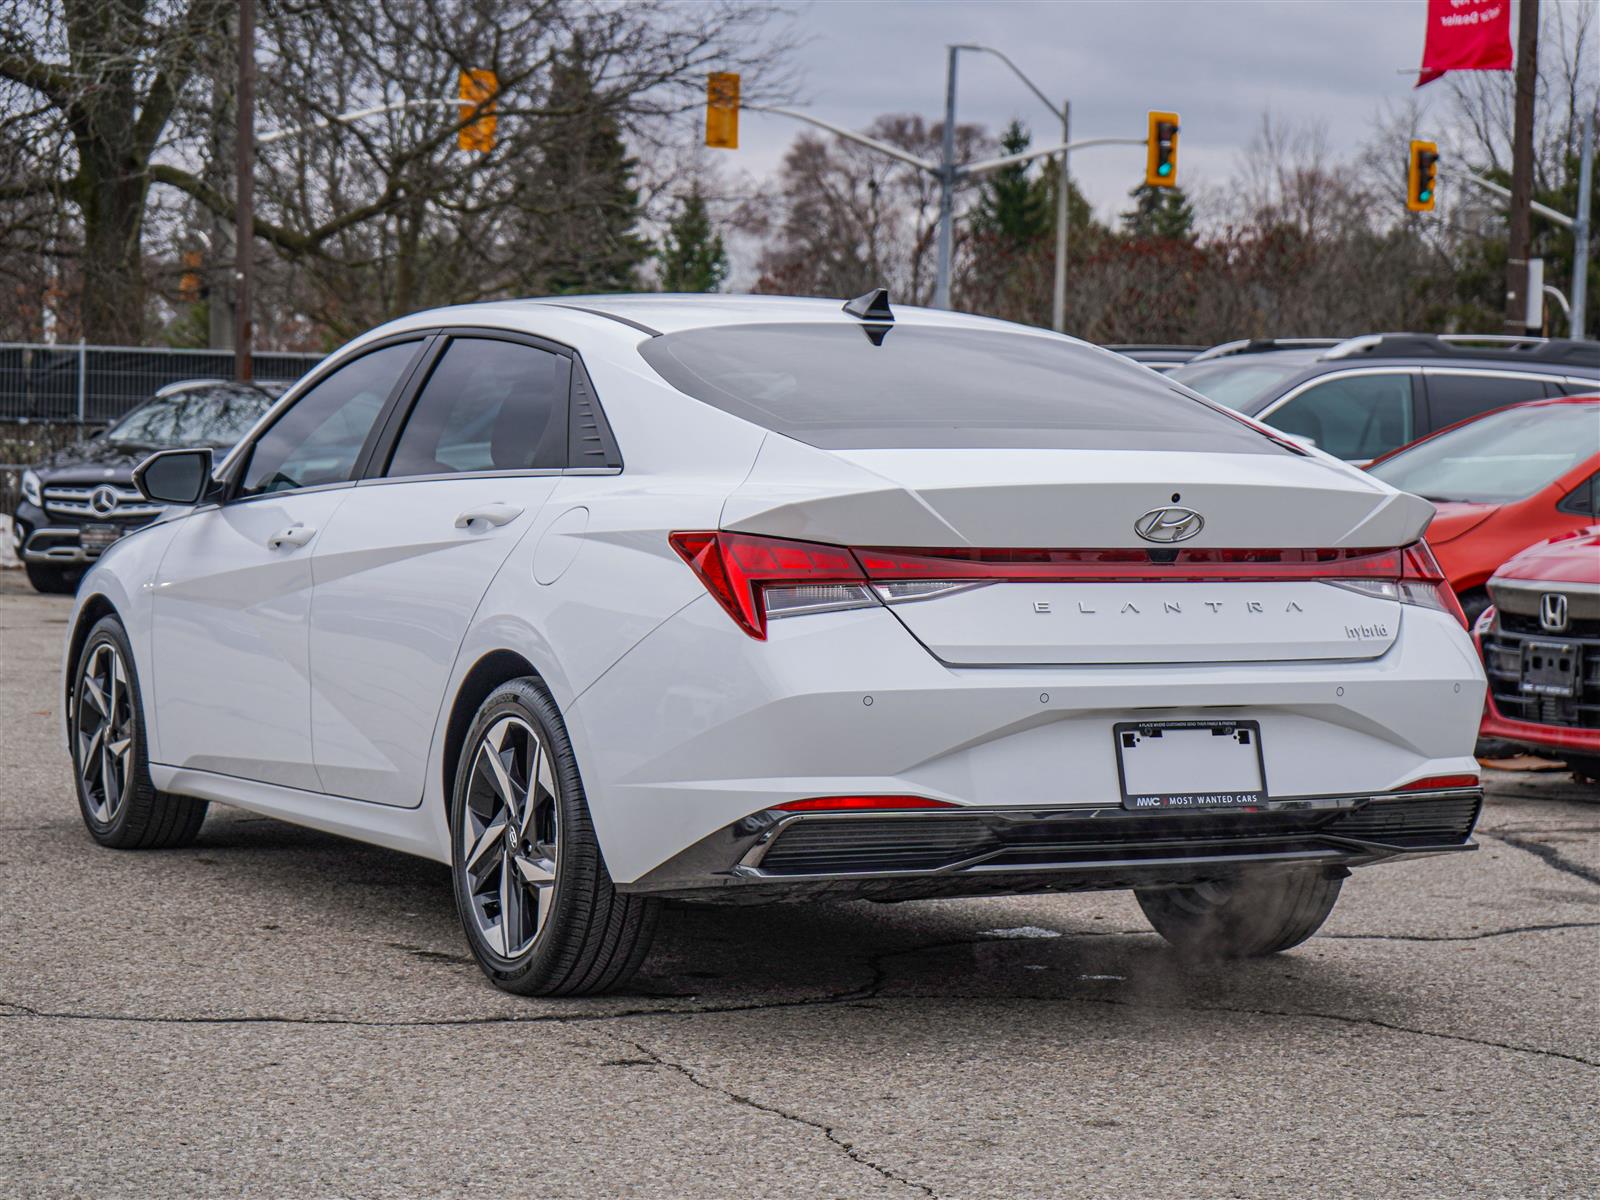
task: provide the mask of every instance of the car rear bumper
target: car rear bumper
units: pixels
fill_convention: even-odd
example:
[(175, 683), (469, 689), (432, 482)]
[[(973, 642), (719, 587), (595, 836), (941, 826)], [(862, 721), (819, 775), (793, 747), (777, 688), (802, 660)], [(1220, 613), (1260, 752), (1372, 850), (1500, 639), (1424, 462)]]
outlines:
[(1131, 813), (1119, 808), (1016, 810), (960, 809), (843, 813), (765, 811), (732, 823), (622, 890), (667, 896), (738, 903), (830, 894), (862, 898), (897, 899), (993, 893), (1168, 886), (1215, 880), (1263, 870), (1352, 868), (1391, 859), (1475, 849), (1471, 834), (1481, 809), (1482, 790), (1469, 788), (1363, 797), (1328, 797), (1269, 803), (1256, 809), (1174, 814)]
[[(1129, 720), (1241, 719), (1259, 722), (1267, 796), (1272, 803), (1313, 806), (1338, 796), (1351, 806), (1428, 777), (1477, 772), (1471, 753), (1483, 704), (1483, 678), (1473, 647), (1458, 623), (1444, 614), (1407, 608), (1396, 643), (1381, 658), (1353, 661), (957, 669), (938, 662), (885, 610), (861, 610), (774, 621), (767, 642), (747, 638), (709, 597), (696, 599), (645, 639), (565, 708), (596, 830), (613, 880), (622, 885), (669, 878), (659, 871), (699, 844), (784, 803), (813, 797), (911, 795), (962, 806), (960, 812), (1110, 812), (1122, 802), (1112, 725)], [(736, 860), (704, 862), (704, 876), (720, 879), (735, 866), (765, 868)], [(1337, 864), (1362, 854), (1319, 846), (1315, 854)], [(681, 860), (671, 873), (675, 886), (687, 886)], [(971, 871), (973, 877), (997, 873), (992, 863)], [(1203, 823), (1180, 827), (1200, 835)]]

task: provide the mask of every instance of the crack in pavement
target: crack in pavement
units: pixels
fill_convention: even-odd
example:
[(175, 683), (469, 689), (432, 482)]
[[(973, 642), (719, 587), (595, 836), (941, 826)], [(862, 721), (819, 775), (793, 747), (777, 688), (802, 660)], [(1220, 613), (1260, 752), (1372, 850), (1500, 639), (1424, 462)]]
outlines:
[[(869, 1000), (884, 1002), (1019, 1002), (1085, 1004), (1160, 1011), (1229, 1013), (1288, 1019), (1307, 1018), (1351, 1025), (1369, 1025), (1384, 1030), (1569, 1061), (1589, 1067), (1600, 1067), (1600, 1062), (1574, 1054), (1390, 1022), (1379, 1018), (1305, 1010), (1271, 1009), (1207, 1004), (1134, 1001), (1102, 996), (1047, 996), (1010, 993), (933, 995), (912, 993), (885, 995), (889, 962), (895, 959), (982, 945), (1020, 945), (1017, 941), (984, 937), (949, 940), (881, 952), (866, 959), (867, 981), (820, 996), (681, 1008), (660, 1007), (623, 1009), (602, 1013), (551, 1013), (381, 1020), (360, 1018), (253, 1015), (227, 1017), (114, 1014), (39, 1009), (0, 998), (0, 1018), (198, 1026), (264, 1025), (372, 1028), (447, 1028), (530, 1024), (581, 1025), (648, 1017), (692, 1017), (835, 1006)], [(1324, 935), (1352, 939), (1456, 941), (1575, 927), (1596, 927), (1599, 923), (1587, 922), (1491, 931), (1469, 937), (1411, 938), (1387, 935)]]
[(1338, 940), (1373, 940), (1407, 942), (1459, 942), (1474, 941), (1520, 934), (1571, 929), (1600, 928), (1600, 922), (1566, 922), (1513, 927), (1461, 935), (1417, 935), (1350, 933), (1321, 933), (1317, 937)]
[(637, 1041), (627, 1041), (631, 1046), (645, 1056), (654, 1064), (672, 1070), (699, 1088), (760, 1112), (816, 1130), (853, 1161), (872, 1170), (884, 1178), (937, 1199), (937, 1193), (930, 1186), (907, 1178), (868, 1158), (851, 1143), (838, 1135), (834, 1127), (789, 1111), (702, 1079), (692, 1068), (665, 1058), (657, 1052)]
[(1568, 858), (1555, 848), (1539, 840), (1503, 833), (1483, 833), (1482, 835), (1533, 854), (1554, 869), (1573, 876), (1596, 886), (1600, 886), (1600, 872)]

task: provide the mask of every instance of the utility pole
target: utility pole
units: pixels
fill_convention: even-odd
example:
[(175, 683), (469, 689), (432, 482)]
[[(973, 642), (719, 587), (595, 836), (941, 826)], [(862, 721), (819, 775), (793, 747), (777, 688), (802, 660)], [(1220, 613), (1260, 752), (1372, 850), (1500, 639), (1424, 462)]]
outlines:
[(239, 54), (237, 92), (236, 181), (235, 376), (239, 382), (250, 382), (253, 378), (253, 332), (251, 314), (253, 259), (254, 105), (255, 66), (254, 44), (255, 24), (255, 0), (238, 0), (238, 32)]
[(1586, 336), (1586, 302), (1588, 267), (1590, 250), (1593, 170), (1595, 127), (1600, 118), (1600, 109), (1592, 109), (1582, 116), (1582, 131), (1577, 213), (1574, 229), (1574, 274), (1572, 284), (1570, 323), (1571, 336), (1582, 341)]
[(953, 240), (953, 196), (956, 173), (955, 144), (957, 66), (958, 46), (949, 46), (948, 51), (947, 89), (940, 169), (940, 203), (934, 307), (944, 309), (951, 308), (951, 283)]
[(1526, 334), (1529, 307), (1527, 293), (1530, 234), (1530, 207), (1533, 178), (1533, 128), (1537, 70), (1538, 0), (1521, 0), (1519, 22), (1515, 85), (1512, 175), (1506, 284), (1505, 332), (1513, 334)]
[[(1068, 152), (1063, 150), (1060, 156), (1058, 192), (1057, 221), (1052, 308), (1052, 330), (1065, 333), (1065, 309), (1068, 247), (1070, 216), (1070, 181)], [(1062, 106), (1062, 145), (1070, 144), (1070, 101), (1064, 100)]]

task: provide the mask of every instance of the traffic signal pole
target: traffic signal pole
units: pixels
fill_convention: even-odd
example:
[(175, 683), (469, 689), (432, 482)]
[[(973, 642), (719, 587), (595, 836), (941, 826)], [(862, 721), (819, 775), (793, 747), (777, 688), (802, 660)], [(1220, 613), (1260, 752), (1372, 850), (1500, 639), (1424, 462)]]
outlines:
[(1516, 61), (1511, 196), (1510, 200), (1504, 329), (1509, 333), (1526, 334), (1529, 308), (1527, 296), (1533, 174), (1533, 128), (1537, 68), (1538, 0), (1521, 0)]
[(238, 16), (239, 61), (238, 65), (236, 158), (235, 313), (235, 379), (247, 383), (253, 380), (253, 326), (251, 316), (251, 292), (253, 280), (253, 194), (254, 174), (255, 0), (239, 0)]
[(1583, 118), (1579, 179), (1577, 220), (1574, 229), (1574, 277), (1572, 283), (1570, 327), (1573, 338), (1583, 339), (1586, 335), (1586, 300), (1591, 231), (1592, 193), (1595, 127), (1600, 118), (1600, 110), (1590, 110)]
[(953, 245), (953, 205), (956, 176), (955, 139), (957, 70), (959, 46), (951, 45), (948, 49), (947, 81), (945, 115), (942, 133), (942, 155), (939, 167), (940, 195), (940, 210), (937, 240), (937, 255), (934, 306), (943, 309), (951, 308), (951, 284)]

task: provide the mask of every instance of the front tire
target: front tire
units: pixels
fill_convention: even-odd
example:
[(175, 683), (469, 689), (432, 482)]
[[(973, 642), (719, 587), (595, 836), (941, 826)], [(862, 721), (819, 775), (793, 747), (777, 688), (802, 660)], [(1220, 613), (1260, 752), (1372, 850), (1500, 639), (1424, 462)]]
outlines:
[(459, 916), (475, 959), (497, 988), (524, 995), (586, 995), (619, 987), (635, 973), (647, 951), (659, 907), (655, 900), (618, 893), (609, 877), (591, 821), (578, 768), (559, 710), (535, 679), (523, 678), (501, 685), (480, 706), (458, 761), (451, 805), (452, 875)]
[(103, 846), (122, 849), (174, 848), (190, 844), (199, 832), (208, 808), (206, 801), (158, 792), (151, 781), (141, 693), (126, 632), (117, 616), (105, 616), (93, 626), (78, 660), (73, 688), (71, 747), (80, 812), (90, 833)]
[(1154, 929), (1184, 957), (1199, 960), (1220, 960), (1259, 957), (1287, 950), (1311, 937), (1324, 923), (1340, 893), (1343, 877), (1304, 870), (1170, 888), (1135, 890), (1135, 896)]

